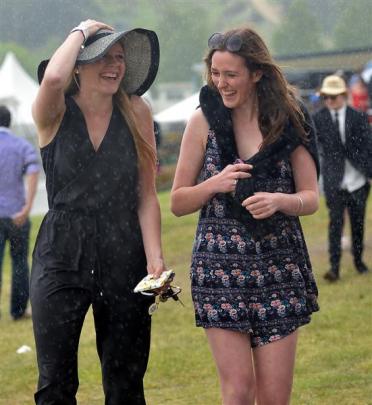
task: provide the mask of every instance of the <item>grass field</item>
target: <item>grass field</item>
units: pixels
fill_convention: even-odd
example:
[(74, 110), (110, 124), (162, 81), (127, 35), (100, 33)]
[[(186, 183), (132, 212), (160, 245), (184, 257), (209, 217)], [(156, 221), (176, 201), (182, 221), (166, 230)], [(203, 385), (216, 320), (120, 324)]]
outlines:
[[(319, 288), (321, 311), (313, 315), (313, 323), (301, 329), (296, 366), (292, 405), (372, 405), (372, 274), (358, 275), (353, 268), (350, 252), (344, 251), (342, 260), (341, 281), (333, 285), (327, 284), (321, 277), (328, 267), (327, 250), (327, 215), (323, 201), (319, 212), (312, 216), (303, 218), (302, 222)], [(160, 193), (163, 218), (163, 242), (167, 264), (177, 272), (176, 281), (183, 289), (182, 297), (185, 307), (173, 301), (162, 304), (153, 317), (152, 347), (150, 361), (145, 381), (146, 397), (149, 405), (220, 405), (220, 396), (216, 372), (203, 331), (195, 326), (189, 287), (189, 265), (191, 248), (196, 222), (196, 215), (176, 219), (169, 211), (169, 192)], [(35, 352), (31, 320), (13, 322), (9, 315), (9, 300), (10, 266), (7, 258), (3, 271), (3, 289), (1, 299), (0, 340), (0, 405), (31, 405), (37, 376)], [(95, 348), (95, 338), (91, 313), (88, 313), (81, 339), (79, 357), (80, 386), (77, 401), (82, 405), (103, 405), (103, 399), (99, 364)], [(370, 200), (366, 230), (365, 262), (372, 268), (372, 208)], [(16, 349), (22, 345), (29, 345), (33, 351), (23, 354), (16, 354)], [(36, 216), (33, 220), (33, 242), (41, 219)]]

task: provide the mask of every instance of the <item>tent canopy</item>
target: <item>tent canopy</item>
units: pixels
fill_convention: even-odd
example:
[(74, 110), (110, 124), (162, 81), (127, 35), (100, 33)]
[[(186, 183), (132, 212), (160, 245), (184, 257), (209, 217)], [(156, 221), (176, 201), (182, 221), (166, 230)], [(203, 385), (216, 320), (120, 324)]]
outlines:
[(190, 117), (195, 110), (199, 105), (199, 92), (191, 96), (156, 114), (154, 118), (158, 122), (162, 124), (180, 123), (187, 122)]
[(0, 68), (0, 104), (4, 104), (12, 111), (12, 126), (26, 127), (34, 125), (31, 112), (31, 106), (36, 96), (38, 89), (38, 85), (25, 71), (12, 52), (8, 52), (5, 57), (3, 63)]

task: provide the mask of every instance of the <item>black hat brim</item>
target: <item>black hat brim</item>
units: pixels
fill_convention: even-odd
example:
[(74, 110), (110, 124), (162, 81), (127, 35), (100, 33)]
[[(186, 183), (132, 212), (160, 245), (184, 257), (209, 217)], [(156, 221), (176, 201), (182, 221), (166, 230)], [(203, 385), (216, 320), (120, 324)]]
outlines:
[[(76, 65), (93, 63), (103, 57), (112, 45), (119, 41), (123, 46), (125, 57), (125, 63), (126, 69), (122, 84), (123, 89), (129, 94), (135, 94), (140, 96), (146, 92), (151, 86), (155, 79), (159, 68), (160, 53), (158, 37), (155, 32), (141, 28), (137, 28), (132, 30), (123, 32), (110, 32), (106, 31), (97, 33), (97, 40), (93, 36), (93, 41), (88, 42), (90, 38), (88, 38), (87, 44), (80, 52), (76, 61)], [(37, 73), (39, 84), (42, 82), (49, 59), (40, 62)]]

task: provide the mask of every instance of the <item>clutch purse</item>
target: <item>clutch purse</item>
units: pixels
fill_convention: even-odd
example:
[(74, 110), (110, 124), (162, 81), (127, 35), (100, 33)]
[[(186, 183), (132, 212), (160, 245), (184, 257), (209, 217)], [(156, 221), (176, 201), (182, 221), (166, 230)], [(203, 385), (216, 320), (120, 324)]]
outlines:
[(149, 274), (142, 279), (136, 286), (134, 289), (134, 293), (140, 293), (144, 295), (153, 296), (155, 297), (155, 302), (150, 305), (148, 311), (149, 315), (152, 315), (158, 308), (160, 302), (166, 302), (170, 298), (183, 304), (178, 295), (182, 290), (179, 286), (172, 286), (171, 283), (175, 277), (175, 273), (171, 270), (167, 270), (162, 273), (160, 277), (156, 278), (151, 274)]
[(172, 282), (174, 278), (175, 274), (172, 270), (167, 270), (162, 273), (159, 278), (154, 278), (153, 274), (149, 274), (142, 279), (136, 286), (134, 289), (135, 293), (139, 292), (145, 295), (157, 295), (156, 290), (163, 288), (166, 284)]

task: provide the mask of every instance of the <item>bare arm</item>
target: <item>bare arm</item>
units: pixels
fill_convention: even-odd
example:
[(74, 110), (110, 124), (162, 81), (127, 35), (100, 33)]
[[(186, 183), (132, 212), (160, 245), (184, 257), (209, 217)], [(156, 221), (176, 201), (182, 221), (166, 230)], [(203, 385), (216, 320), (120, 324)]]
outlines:
[(296, 193), (292, 194), (278, 193), (257, 192), (252, 196), (243, 201), (242, 205), (252, 214), (255, 219), (263, 219), (268, 217), (279, 211), (289, 215), (309, 215), (317, 211), (319, 204), (319, 193), (317, 179), (316, 167), (313, 159), (304, 146), (298, 146), (291, 155), (291, 161), (293, 172)]
[[(67, 36), (66, 40), (63, 43), (55, 52), (51, 58), (45, 71), (44, 77), (32, 107), (32, 112), (34, 120), (38, 130), (39, 142), (40, 148), (51, 142), (56, 133), (65, 111), (65, 107), (64, 92), (68, 84), (72, 74), (80, 48), (84, 41), (84, 37), (81, 31), (75, 31)], [(112, 29), (105, 24), (92, 20), (88, 20), (84, 22), (88, 36), (93, 34), (103, 28)]]
[(197, 109), (194, 113), (187, 125), (182, 140), (180, 153), (171, 194), (171, 209), (174, 214), (178, 216), (189, 214), (198, 210), (218, 192), (231, 192), (235, 190), (235, 179), (251, 176), (245, 171), (252, 167), (245, 164), (229, 165), (221, 172), (198, 184), (197, 180), (204, 161), (208, 132), (208, 124), (201, 110)]
[(26, 175), (26, 201), (24, 206), (21, 211), (15, 214), (12, 219), (16, 226), (22, 226), (26, 221), (28, 217), (31, 210), (35, 195), (36, 195), (38, 179), (38, 172), (34, 172)]
[[(138, 214), (147, 262), (147, 267), (148, 273), (158, 276), (166, 269), (164, 264), (161, 240), (161, 218), (159, 202), (157, 197), (155, 181), (156, 169), (155, 165), (146, 164), (139, 170), (139, 201)], [(134, 110), (137, 124), (142, 134), (148, 143), (155, 149), (155, 139), (153, 127), (153, 122), (150, 110), (146, 103), (139, 97), (133, 95), (131, 99)]]
[[(286, 212), (286, 204), (281, 205), (281, 211), (287, 214), (292, 215), (310, 215), (317, 211), (319, 207), (319, 190), (318, 186), (316, 165), (310, 154), (304, 146), (300, 146), (291, 154), (291, 162), (293, 171), (296, 193), (297, 194), (293, 195), (301, 198), (300, 204), (297, 204), (297, 207), (291, 207), (291, 212)], [(288, 194), (286, 198), (290, 197)]]

